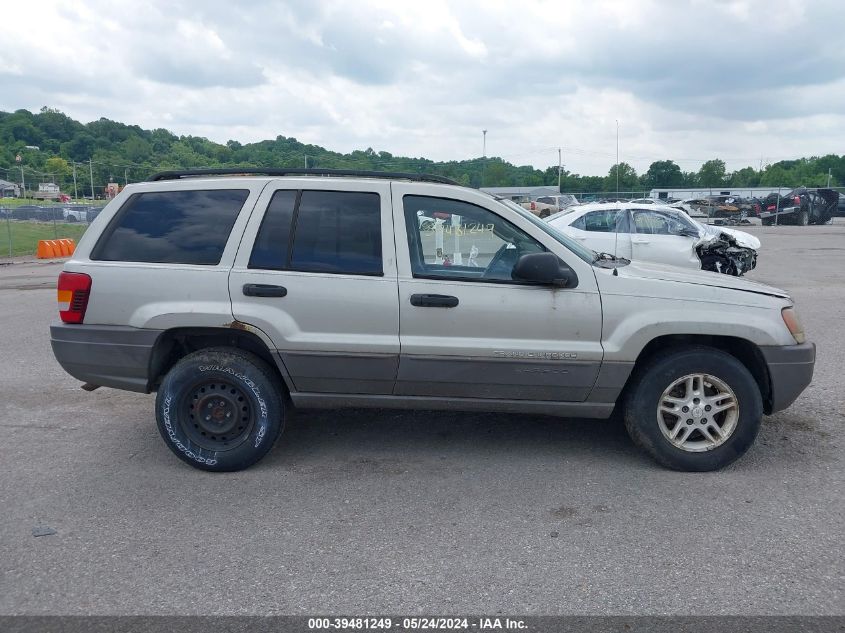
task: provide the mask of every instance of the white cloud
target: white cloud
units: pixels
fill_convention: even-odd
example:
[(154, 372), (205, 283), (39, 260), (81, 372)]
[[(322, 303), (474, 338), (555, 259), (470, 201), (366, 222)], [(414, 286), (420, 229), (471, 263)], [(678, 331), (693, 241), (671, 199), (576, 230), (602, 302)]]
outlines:
[(658, 0), (484, 1), (407, 3), (351, 0), (277, 2), (257, 0), (235, 4), (227, 0), (138, 2), (97, 0), (69, 5), (58, 0), (40, 0), (6, 6), (7, 24), (38, 26), (6, 29), (0, 55), (0, 109), (55, 107), (85, 121), (103, 117), (225, 141), (231, 138), (246, 142), (285, 135), (340, 151), (371, 147), (396, 154), (445, 159), (469, 158), (481, 154), (481, 128), (487, 128), (487, 154), (541, 167), (556, 163), (559, 145), (569, 170), (603, 175), (615, 159), (616, 119), (620, 121), (620, 156), (643, 171), (653, 159), (674, 158), (685, 170), (718, 155), (734, 169), (757, 161), (843, 151), (841, 131), (845, 113), (845, 48), (828, 30), (845, 17), (840, 1), (746, 0)]

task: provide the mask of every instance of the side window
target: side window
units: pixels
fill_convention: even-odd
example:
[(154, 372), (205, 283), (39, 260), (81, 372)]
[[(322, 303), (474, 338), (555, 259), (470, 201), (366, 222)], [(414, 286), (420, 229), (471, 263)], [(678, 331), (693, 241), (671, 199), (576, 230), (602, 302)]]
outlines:
[(296, 213), (293, 245), (290, 257), (290, 268), (299, 271), (373, 275), (383, 275), (380, 196), (376, 193), (361, 192), (322, 191), (302, 191), (300, 202)]
[(501, 281), (512, 281), (512, 269), (521, 255), (528, 253), (541, 252), (546, 250), (541, 244), (506, 220), (489, 210), (466, 202), (442, 198), (406, 195), (403, 199), (404, 211), (413, 275), (430, 278)]
[(636, 233), (642, 234), (661, 235), (670, 235), (670, 228), (668, 218), (661, 213), (649, 210), (633, 210), (633, 216)]
[(204, 190), (151, 192), (136, 194), (130, 197), (113, 218), (96, 245), (91, 256), (91, 260), (210, 265), (218, 265), (236, 219), (249, 194), (248, 190), (217, 190)]
[(583, 215), (579, 220), (579, 224), (574, 223), (571, 225), (582, 230), (593, 232), (625, 232), (624, 221), (625, 211), (618, 209), (609, 209), (590, 212)]
[(289, 247), (291, 228), (298, 191), (294, 190), (279, 190), (273, 196), (262, 221), (251, 255), (248, 267), (260, 269), (281, 270), (285, 269), (288, 264)]

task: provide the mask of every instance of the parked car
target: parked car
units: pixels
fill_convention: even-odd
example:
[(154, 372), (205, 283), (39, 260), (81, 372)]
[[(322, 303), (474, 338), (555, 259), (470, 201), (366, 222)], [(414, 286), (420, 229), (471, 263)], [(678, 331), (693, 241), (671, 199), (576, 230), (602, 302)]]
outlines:
[(20, 206), (13, 208), (11, 216), (13, 219), (22, 220), (38, 219), (38, 217), (41, 212), (41, 207), (34, 205), (20, 205)]
[(831, 220), (838, 205), (839, 194), (831, 189), (822, 189), (812, 190), (802, 187), (793, 190), (782, 196), (777, 193), (769, 194), (763, 201), (764, 210), (759, 214), (763, 225), (782, 224), (792, 224), (804, 226), (811, 224), (825, 224)]
[(845, 216), (845, 193), (838, 193), (838, 199), (836, 211), (836, 216)]
[(668, 206), (682, 211), (692, 218), (700, 218), (705, 219), (709, 217), (707, 210), (710, 206), (708, 201), (697, 199), (688, 199), (673, 203)]
[(570, 213), (557, 216), (548, 221), (556, 228), (596, 251), (612, 253), (635, 261), (645, 261), (710, 271), (739, 276), (755, 267), (760, 241), (752, 235), (738, 230), (698, 223), (681, 211), (672, 207), (629, 203), (625, 204), (598, 204), (582, 205)]
[[(102, 386), (156, 394), (155, 409), (159, 432), (170, 450), (183, 461), (203, 470), (238, 471), (260, 460), (277, 441), (290, 408), (384, 407), (538, 413), (603, 419), (622, 410), (629, 434), (658, 462), (674, 470), (716, 470), (740, 457), (755, 440), (763, 416), (788, 407), (811, 381), (816, 347), (806, 341), (791, 298), (783, 290), (724, 275), (639, 263), (595, 252), (515, 204), (434, 176), (329, 170), (268, 170), (237, 168), (164, 173), (124, 188), (83, 236), (57, 280), (59, 322), (50, 326), (52, 349), (60, 364), (89, 390)], [(417, 218), (448, 214), (451, 231), (424, 232)]]
[(87, 221), (88, 207), (78, 207), (74, 208), (70, 207), (66, 207), (62, 209), (63, 219), (67, 222), (71, 222)]
[(541, 196), (533, 200), (522, 203), (523, 208), (527, 209), (539, 217), (545, 218), (570, 206), (578, 204), (578, 200), (574, 195), (568, 194), (562, 194), (551, 196)]

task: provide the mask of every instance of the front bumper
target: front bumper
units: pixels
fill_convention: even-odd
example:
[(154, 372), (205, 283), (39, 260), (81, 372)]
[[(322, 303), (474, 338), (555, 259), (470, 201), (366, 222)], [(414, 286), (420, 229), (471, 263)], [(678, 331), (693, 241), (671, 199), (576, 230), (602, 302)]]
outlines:
[(770, 401), (766, 403), (766, 412), (770, 414), (784, 409), (790, 406), (810, 383), (812, 379), (814, 368), (816, 347), (813, 342), (786, 346), (764, 346), (760, 349), (767, 365), (770, 379)]
[(78, 380), (95, 385), (147, 393), (150, 356), (161, 331), (120, 326), (115, 326), (55, 323), (50, 326), (51, 342), (54, 355), (65, 371)]

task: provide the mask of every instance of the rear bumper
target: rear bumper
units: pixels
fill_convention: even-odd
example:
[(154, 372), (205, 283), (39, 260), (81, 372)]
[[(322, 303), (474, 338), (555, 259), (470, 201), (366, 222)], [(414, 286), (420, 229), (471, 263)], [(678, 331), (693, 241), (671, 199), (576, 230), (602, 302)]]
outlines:
[(76, 379), (91, 384), (139, 392), (148, 393), (148, 377), (152, 350), (161, 331), (120, 326), (55, 324), (50, 326), (52, 350), (57, 360), (64, 370)]
[(758, 217), (762, 219), (766, 219), (778, 216), (781, 216), (795, 214), (801, 209), (795, 205), (790, 207), (784, 207), (777, 211), (761, 211)]
[(767, 403), (767, 413), (773, 413), (784, 409), (790, 406), (810, 383), (813, 375), (816, 349), (814, 343), (810, 342), (802, 344), (785, 346), (764, 346), (760, 348), (768, 368), (771, 387), (770, 403)]

